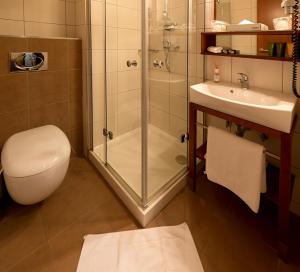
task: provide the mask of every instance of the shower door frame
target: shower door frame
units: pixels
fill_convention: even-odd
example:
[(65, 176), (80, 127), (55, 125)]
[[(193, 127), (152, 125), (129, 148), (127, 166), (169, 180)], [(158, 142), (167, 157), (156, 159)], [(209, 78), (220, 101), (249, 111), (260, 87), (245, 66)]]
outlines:
[(141, 145), (142, 155), (141, 157), (142, 161), (142, 173), (141, 177), (142, 187), (142, 207), (146, 209), (148, 202), (148, 116), (149, 102), (148, 96), (149, 84), (148, 77), (149, 71), (148, 67), (149, 61), (148, 51), (149, 45), (149, 35), (148, 18), (149, 0), (140, 0), (142, 4), (141, 7), (141, 53), (141, 61), (142, 65), (141, 74), (141, 109), (142, 119), (141, 117), (142, 137)]

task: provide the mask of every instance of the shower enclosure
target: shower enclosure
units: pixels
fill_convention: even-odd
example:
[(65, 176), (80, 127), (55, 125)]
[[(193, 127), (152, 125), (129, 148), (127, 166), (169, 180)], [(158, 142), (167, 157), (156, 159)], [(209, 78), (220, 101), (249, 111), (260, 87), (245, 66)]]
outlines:
[(90, 154), (92, 160), (102, 172), (108, 174), (114, 181), (114, 189), (132, 200), (140, 210), (144, 211), (159, 199), (168, 198), (168, 192), (179, 190), (183, 187), (187, 171), (187, 122), (189, 59), (188, 50), (189, 46), (191, 18), (190, 9), (191, 1), (157, 0), (117, 0), (95, 1), (91, 0), (90, 6), (91, 26), (91, 63), (90, 68), (92, 94), (91, 101), (93, 112), (90, 127), (92, 133), (93, 143)]

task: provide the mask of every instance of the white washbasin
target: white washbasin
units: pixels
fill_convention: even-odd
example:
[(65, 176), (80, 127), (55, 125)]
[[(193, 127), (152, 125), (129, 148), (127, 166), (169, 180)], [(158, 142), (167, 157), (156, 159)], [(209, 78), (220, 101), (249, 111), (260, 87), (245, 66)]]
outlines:
[(249, 90), (243, 89), (236, 85), (222, 83), (207, 82), (191, 86), (190, 93), (190, 101), (197, 104), (247, 120), (284, 132), (290, 133), (293, 120), (295, 114), (296, 98), (291, 95), (278, 92), (262, 90), (263, 89), (252, 88)]

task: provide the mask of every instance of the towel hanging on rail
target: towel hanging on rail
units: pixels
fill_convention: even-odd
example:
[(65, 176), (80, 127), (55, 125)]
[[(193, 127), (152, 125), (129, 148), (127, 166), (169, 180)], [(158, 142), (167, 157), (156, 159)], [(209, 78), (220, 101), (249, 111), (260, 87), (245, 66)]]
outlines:
[(258, 213), (260, 202), (260, 194), (266, 192), (266, 157), (264, 147), (260, 145), (236, 136), (223, 130), (213, 127), (209, 127), (208, 130), (207, 151), (206, 158), (206, 171), (208, 179), (229, 189), (242, 199), (254, 212)]
[[(270, 152), (266, 150), (264, 150), (264, 151), (266, 155), (267, 156), (272, 158), (276, 160), (279, 160), (280, 162), (280, 156), (277, 155)], [(208, 130), (208, 126), (205, 125), (201, 123), (197, 122), (197, 126), (203, 129)]]

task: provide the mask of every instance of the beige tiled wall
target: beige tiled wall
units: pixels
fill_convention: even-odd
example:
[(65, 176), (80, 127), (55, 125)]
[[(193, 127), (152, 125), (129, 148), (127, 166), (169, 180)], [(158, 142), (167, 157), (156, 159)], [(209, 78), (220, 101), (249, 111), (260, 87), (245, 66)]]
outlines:
[[(9, 136), (15, 133), (28, 129), (48, 124), (52, 124), (56, 125), (66, 133), (74, 150), (79, 154), (82, 152), (82, 91), (81, 68), (81, 40), (73, 39), (52, 39), (0, 37), (0, 128), (0, 149)], [(11, 51), (25, 51), (48, 52), (48, 71), (17, 73), (9, 73), (8, 56)]]
[[(204, 76), (205, 61), (204, 57), (201, 53), (201, 32), (205, 31), (205, 27), (206, 29), (210, 23), (211, 18), (205, 16), (205, 10), (210, 11), (208, 10), (213, 10), (214, 6), (213, 7), (213, 2), (209, 1), (205, 3), (204, 0), (193, 0), (192, 15), (192, 26), (191, 30), (192, 32), (189, 38), (190, 39), (189, 46), (190, 46), (189, 51), (189, 61), (192, 73), (192, 75), (190, 71), (190, 80), (189, 85), (191, 85), (203, 82), (205, 75)], [(198, 145), (201, 145), (203, 141), (203, 130), (199, 127), (197, 132), (198, 138)], [(199, 111), (197, 116), (198, 122), (203, 123), (203, 115)], [(212, 12), (207, 12), (208, 16)]]
[[(238, 58), (206, 56), (206, 76), (208, 80), (213, 80), (213, 69), (216, 64), (220, 66), (221, 74), (221, 81), (227, 82), (238, 83), (237, 73), (240, 72), (246, 73), (249, 77), (250, 82), (250, 86), (262, 88), (276, 92), (281, 92), (292, 93), (291, 86), (291, 80), (292, 76), (291, 71), (291, 63), (287, 62), (283, 62), (266, 60), (238, 59), (240, 58)], [(300, 123), (298, 120), (293, 146), (293, 171), (297, 176), (293, 197), (292, 206), (292, 210), (300, 215)], [(262, 143), (260, 139), (260, 135), (254, 132), (247, 132), (246, 137), (266, 145), (266, 146), (271, 152), (279, 154), (279, 143), (268, 139), (266, 142)], [(218, 122), (219, 126), (225, 127), (225, 122)], [(300, 116), (300, 105), (298, 101), (297, 111)], [(298, 76), (298, 89), (300, 89), (300, 81)], [(207, 14), (208, 17), (212, 15)]]
[(75, 28), (75, 19), (76, 13), (75, 9), (76, 5), (76, 0), (11, 0), (7, 1), (3, 0), (0, 3), (0, 35), (28, 36), (49, 37), (75, 37), (76, 33)]

